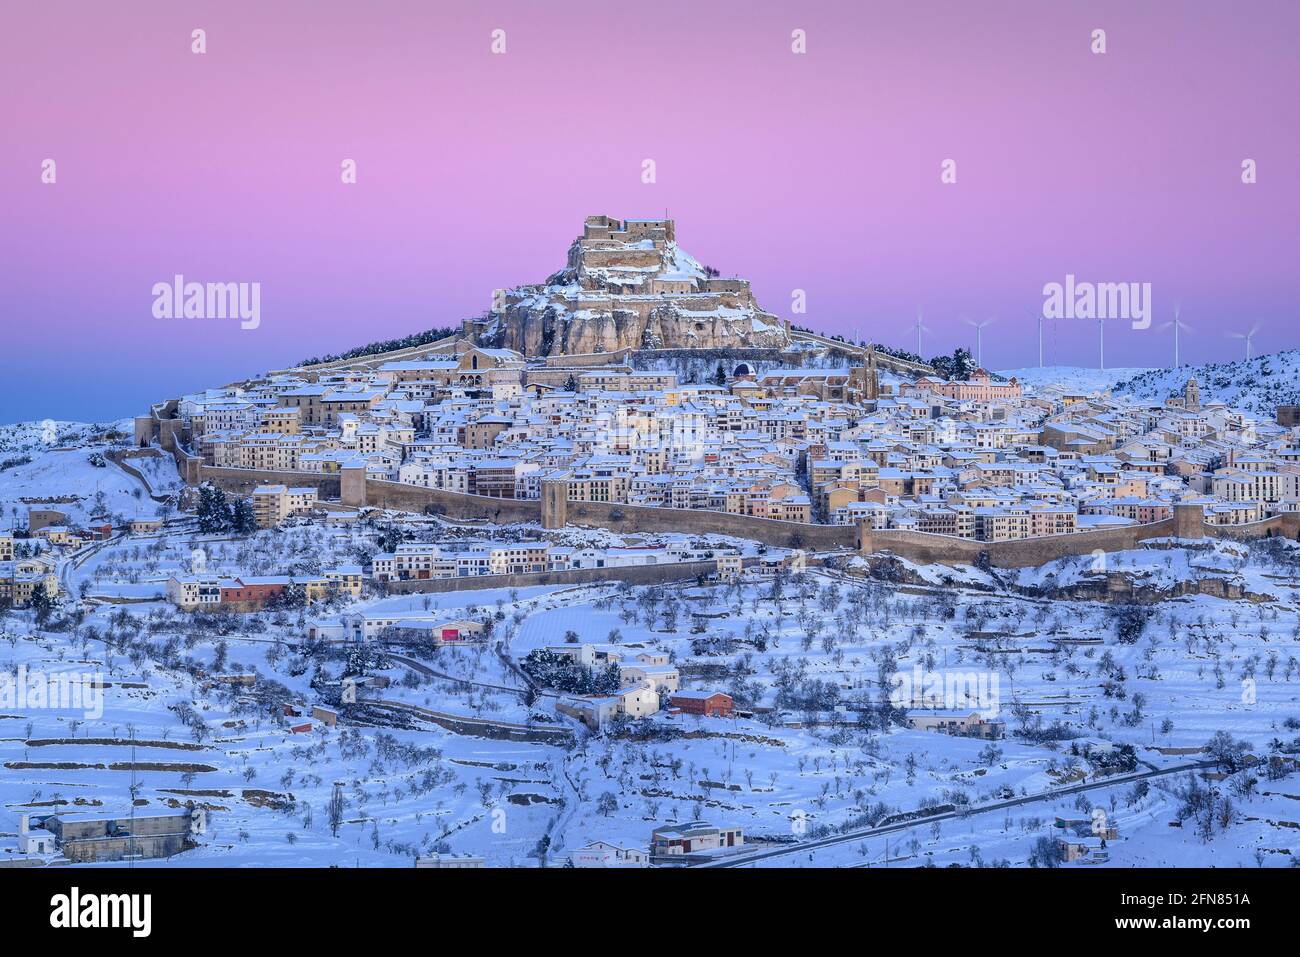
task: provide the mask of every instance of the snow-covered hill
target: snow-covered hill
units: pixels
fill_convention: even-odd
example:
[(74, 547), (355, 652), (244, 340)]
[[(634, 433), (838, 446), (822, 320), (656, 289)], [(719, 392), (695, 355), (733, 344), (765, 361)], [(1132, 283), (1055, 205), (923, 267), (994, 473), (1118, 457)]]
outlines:
[(1199, 384), (1202, 401), (1218, 400), (1261, 417), (1274, 418), (1278, 404), (1300, 404), (1300, 350), (1288, 350), (1232, 362), (1182, 366), (1175, 369), (1158, 369), (1145, 371), (1116, 386), (1114, 393), (1151, 401), (1161, 401), (1169, 395), (1181, 390), (1189, 377), (1195, 377)]
[(1102, 370), (1090, 368), (1067, 366), (1049, 366), (1002, 370), (995, 373), (1007, 379), (1014, 377), (1025, 387), (1032, 390), (1047, 385), (1059, 385), (1072, 390), (1081, 390), (1089, 392), (1102, 392), (1116, 384), (1154, 370), (1142, 368), (1118, 368)]
[(130, 437), (134, 422), (130, 419), (96, 424), (47, 419), (43, 420), (0, 425), (0, 459), (26, 454), (30, 455), (54, 448), (86, 445), (107, 442), (118, 436)]
[(182, 485), (170, 456), (136, 458), (131, 466), (146, 476), (147, 484), (115, 465), (105, 454), (109, 450), (129, 448), (133, 424), (127, 419), (110, 423), (94, 424), (49, 420), (0, 426), (0, 529), (7, 530), (24, 522), (29, 507), (53, 507), (65, 512), (72, 524), (83, 525), (98, 517), (108, 516), (119, 524), (136, 517), (156, 518), (160, 505), (150, 496), (178, 493)]

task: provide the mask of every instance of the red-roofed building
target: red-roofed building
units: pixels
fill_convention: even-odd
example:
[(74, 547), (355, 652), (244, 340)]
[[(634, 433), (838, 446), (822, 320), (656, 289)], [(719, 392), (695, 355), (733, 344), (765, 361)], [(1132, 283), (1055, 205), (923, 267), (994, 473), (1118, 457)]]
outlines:
[(286, 576), (273, 578), (238, 578), (229, 584), (223, 584), (221, 588), (221, 605), (231, 610), (255, 610), (265, 606), (267, 602), (283, 594), (291, 582)]
[(669, 699), (669, 706), (677, 709), (684, 713), (717, 717), (731, 717), (734, 706), (733, 699), (727, 694), (720, 692), (694, 691), (679, 691), (672, 694)]

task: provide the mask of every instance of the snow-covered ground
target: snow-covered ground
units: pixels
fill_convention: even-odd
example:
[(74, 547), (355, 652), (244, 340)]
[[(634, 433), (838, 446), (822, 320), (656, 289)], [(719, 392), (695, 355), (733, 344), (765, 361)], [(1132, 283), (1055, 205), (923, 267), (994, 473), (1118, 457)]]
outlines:
[(85, 525), (93, 518), (107, 517), (128, 521), (134, 518), (156, 518), (161, 508), (151, 495), (168, 496), (179, 492), (182, 486), (171, 456), (132, 458), (129, 463), (147, 477), (149, 488), (108, 459), (105, 453), (129, 448), (133, 425), (130, 420), (100, 425), (49, 421), (0, 426), (0, 528), (6, 529), (25, 522), (28, 507), (46, 507), (66, 512), (70, 524)]
[[(312, 865), (403, 866), (432, 851), (474, 854), (494, 866), (555, 865), (592, 840), (646, 848), (653, 828), (675, 818), (741, 826), (754, 847), (777, 849), (806, 839), (849, 833), (854, 839), (765, 859), (761, 866), (1008, 864), (1022, 867), (1057, 817), (1091, 821), (1098, 813), (1119, 832), (1103, 866), (1288, 864), (1300, 844), (1300, 780), (1289, 763), (1300, 749), (1300, 545), (1279, 539), (1254, 544), (1160, 541), (1095, 562), (1073, 558), (1014, 572), (896, 562), (887, 581), (870, 579), (874, 563), (862, 559), (792, 577), (748, 576), (742, 583), (635, 587), (611, 583), (386, 596), (372, 587), (360, 597), (246, 614), (197, 615), (178, 611), (162, 598), (168, 577), (195, 569), (231, 576), (305, 574), (369, 560), (392, 520), (408, 540), (453, 543), (546, 536), (555, 543), (608, 547), (669, 543), (685, 536), (630, 536), (576, 529), (456, 527), (434, 518), (391, 516), (337, 527), (305, 520), (242, 539), (173, 526), (160, 533), (119, 538), (60, 564), (68, 600), (42, 625), (28, 609), (0, 614), (0, 675), (75, 673), (104, 686), (102, 707), (53, 708), (0, 700), (0, 851), (10, 857), (19, 814), (61, 809), (126, 809), (135, 797), (146, 810), (197, 801), (213, 812), (202, 846), (154, 866)], [(727, 720), (659, 714), (597, 735), (554, 711), (554, 694), (529, 695), (517, 666), (533, 649), (574, 641), (669, 654), (686, 689), (725, 691), (744, 714)], [(90, 430), (51, 444), (3, 432), (31, 461), (0, 470), (0, 501), (24, 511), (24, 497), (68, 497), (76, 521), (96, 513), (98, 491), (112, 512), (152, 514), (155, 504), (122, 469), (89, 461), (105, 437)], [(353, 648), (305, 642), (311, 622), (354, 613), (493, 621), (490, 642), (357, 658)], [(900, 680), (935, 675), (986, 689), (978, 709), (1006, 724), (1007, 737), (992, 742), (907, 728), (884, 704)], [(1137, 775), (1204, 761), (1207, 742), (1225, 732), (1261, 763), (1227, 777), (1191, 778), (1189, 772), (1115, 782), (1087, 751), (1097, 745), (1132, 748)], [(318, 721), (295, 733), (342, 675), (360, 670), (389, 682), (363, 691), (335, 728)], [(857, 838), (862, 828), (945, 805), (962, 813), (878, 837)], [(1144, 604), (1095, 600), (1105, 580), (1128, 583)], [(149, 467), (150, 484), (170, 488), (165, 459)], [(344, 812), (334, 828), (328, 812), (336, 787)], [(1187, 788), (1217, 789), (1211, 810)], [(490, 736), (522, 725), (530, 741)], [(1241, 598), (1211, 597), (1207, 581)], [(566, 727), (568, 740), (543, 736)]]
[(1287, 350), (1255, 357), (1249, 360), (1182, 366), (1175, 368), (1148, 370), (1129, 377), (1115, 388), (1115, 393), (1145, 400), (1161, 400), (1169, 395), (1180, 392), (1189, 377), (1196, 377), (1203, 401), (1220, 401), (1232, 408), (1239, 408), (1270, 419), (1279, 405), (1300, 404), (1300, 350)]
[(1113, 388), (1120, 383), (1152, 370), (1141, 368), (1126, 368), (1102, 369), (1067, 366), (1046, 366), (999, 370), (997, 374), (1008, 379), (1015, 377), (1026, 389), (1036, 389), (1045, 386), (1058, 386), (1067, 390), (1091, 393), (1100, 393)]
[[(181, 534), (112, 544), (72, 574), (93, 584), (83, 618), (58, 630), (36, 628), (29, 612), (11, 612), (4, 621), (0, 663), (6, 672), (73, 670), (104, 676), (104, 714), (0, 711), (0, 832), (13, 832), (18, 814), (68, 802), (83, 809), (125, 806), (131, 781), (129, 735), (136, 735), (137, 786), (145, 808), (198, 799), (213, 810), (204, 846), (173, 859), (176, 865), (400, 865), (433, 850), (475, 854), (493, 865), (536, 866), (538, 841), (548, 837), (550, 864), (595, 839), (644, 847), (657, 823), (697, 818), (742, 826), (751, 839), (779, 841), (835, 833), (936, 804), (973, 807), (1012, 796), (1033, 799), (1012, 809), (917, 825), (890, 838), (890, 865), (1024, 863), (1055, 817), (1089, 818), (1098, 807), (1119, 831), (1106, 866), (1176, 863), (1250, 864), (1261, 847), (1268, 865), (1290, 860), (1300, 779), (1258, 780), (1254, 792), (1236, 796), (1233, 823), (1202, 840), (1190, 821), (1173, 828), (1183, 776), (1120, 784), (1052, 800), (1053, 788), (1107, 779), (1072, 750), (1089, 743), (1133, 744), (1141, 771), (1193, 761), (1216, 731), (1227, 731), (1262, 755), (1300, 730), (1299, 598), (1295, 545), (1151, 548), (1110, 556), (1108, 568), (1164, 587), (1209, 574), (1231, 575), (1268, 600), (1229, 601), (1201, 596), (1159, 602), (1134, 641), (1120, 640), (1114, 604), (1043, 597), (1036, 589), (1086, 580), (1089, 573), (1069, 562), (1010, 575), (917, 565), (918, 584), (886, 584), (836, 572), (726, 585), (626, 589), (611, 584), (363, 598), (348, 610), (499, 617), (499, 652), (517, 661), (539, 646), (577, 640), (669, 652), (688, 688), (725, 690), (756, 716), (728, 720), (659, 715), (615, 734), (593, 735), (555, 714), (548, 696), (526, 706), (520, 680), (491, 646), (443, 648), (420, 660), (431, 675), (394, 658), (370, 669), (393, 682), (371, 698), (469, 718), (569, 726), (577, 745), (493, 740), (381, 709), (358, 712), (339, 726), (295, 734), (271, 706), (286, 700), (316, 701), (312, 681), (343, 673), (343, 652), (300, 649), (307, 621), (330, 607), (196, 620), (139, 591), (128, 605), (92, 599), (164, 577), (198, 548), (221, 571), (345, 558), (367, 543), (368, 531), (306, 527), (260, 533), (253, 542), (218, 542)], [(870, 709), (893, 678), (916, 669), (981, 677), (998, 691), (994, 711), (1008, 726), (1009, 736), (995, 743), (876, 724)], [(883, 865), (885, 840), (876, 838), (772, 858), (763, 865)], [(238, 694), (210, 684), (213, 675), (257, 674), (256, 688)], [(325, 813), (338, 780), (347, 812), (335, 836)]]

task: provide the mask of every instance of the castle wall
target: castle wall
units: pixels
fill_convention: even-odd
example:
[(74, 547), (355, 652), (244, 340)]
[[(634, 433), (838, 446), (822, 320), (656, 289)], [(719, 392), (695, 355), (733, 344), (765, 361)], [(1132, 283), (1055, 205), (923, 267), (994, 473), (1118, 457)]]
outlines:
[[(1247, 525), (1228, 526), (1206, 525), (1200, 505), (1175, 506), (1175, 516), (1160, 522), (1009, 541), (987, 542), (911, 531), (799, 523), (699, 509), (675, 509), (623, 504), (567, 501), (562, 483), (544, 483), (542, 500), (504, 499), (445, 491), (368, 478), (364, 482), (364, 500), (344, 502), (421, 513), (431, 506), (436, 514), (463, 521), (540, 524), (549, 529), (571, 525), (606, 529), (622, 534), (652, 533), (713, 534), (747, 539), (772, 546), (823, 551), (857, 548), (863, 555), (886, 550), (917, 563), (975, 564), (983, 553), (992, 565), (1000, 567), (1033, 567), (1068, 556), (1136, 549), (1145, 541), (1160, 538), (1198, 539), (1208, 537), (1248, 540), (1278, 535), (1300, 540), (1300, 514), (1290, 513)], [(309, 473), (201, 467), (201, 478), (234, 492), (247, 492), (259, 484), (314, 485), (324, 497), (340, 497), (340, 477)]]
[(437, 490), (382, 480), (366, 479), (366, 505), (423, 513), (427, 506), (433, 506), (440, 515), (459, 520), (483, 520), (500, 524), (521, 523), (539, 523), (541, 519), (541, 503), (537, 500), (506, 499)]
[(344, 466), (340, 471), (340, 490), (339, 495), (341, 503), (346, 506), (359, 508), (365, 506), (368, 500), (368, 491), (367, 487), (368, 475), (367, 471), (364, 467)]
[(1252, 523), (1224, 526), (1206, 526), (1207, 533), (1218, 537), (1242, 541), (1247, 541), (1270, 537), (1284, 537), (1294, 540), (1300, 540), (1300, 513), (1288, 513)]
[(614, 244), (609, 248), (601, 248), (599, 243), (585, 242), (582, 249), (582, 258), (589, 268), (627, 267), (640, 268), (655, 268), (661, 263), (661, 253), (654, 249), (644, 250), (628, 249), (619, 244)]
[(543, 528), (552, 529), (564, 528), (568, 521), (567, 482), (549, 480), (541, 482), (542, 519)]
[(1035, 566), (1069, 556), (1134, 549), (1144, 540), (1175, 536), (1175, 519), (1167, 520), (1153, 524), (998, 542), (985, 542), (927, 533), (898, 530), (872, 530), (863, 526), (858, 533), (858, 549), (865, 554), (887, 550), (911, 561), (922, 563), (976, 564), (981, 554), (986, 554), (991, 565), (1011, 568)]
[(825, 550), (854, 547), (854, 527), (819, 525), (762, 518), (701, 509), (678, 509), (619, 504), (569, 501), (567, 505), (568, 524), (602, 528), (625, 534), (665, 532), (726, 535), (758, 541), (771, 546)]
[[(146, 449), (135, 449), (127, 451), (110, 451), (105, 456), (111, 460), (120, 468), (141, 482), (150, 492), (150, 498), (160, 503), (168, 498), (164, 495), (159, 495), (153, 492), (153, 487), (148, 478), (138, 469), (130, 464), (129, 460), (134, 458), (163, 457), (164, 453), (152, 448)], [(183, 470), (180, 475), (184, 476)]]
[(156, 420), (153, 415), (134, 417), (134, 434), (133, 443), (137, 447), (153, 443), (156, 439), (157, 435)]
[(873, 530), (861, 526), (858, 535), (858, 550), (868, 553), (887, 549), (911, 561), (972, 564), (985, 552), (990, 563), (998, 567), (1031, 567), (1070, 556), (1135, 549), (1151, 539), (1172, 538), (1195, 540), (1210, 537), (1244, 541), (1274, 536), (1300, 539), (1300, 514), (1290, 513), (1247, 525), (1220, 526), (1203, 523), (1203, 508), (1198, 505), (1179, 505), (1174, 508), (1174, 517), (1157, 523), (1002, 542), (981, 542), (925, 533), (896, 530)]
[(197, 485), (201, 483), (202, 458), (190, 455), (180, 448), (176, 447), (170, 451), (177, 466), (178, 473), (184, 482), (189, 485)]
[(322, 498), (338, 498), (340, 494), (340, 477), (336, 474), (326, 474), (310, 472), (243, 469), (199, 465), (196, 470), (198, 474), (197, 484), (208, 482), (229, 492), (248, 494), (257, 486), (269, 484), (283, 484), (291, 486), (316, 487)]

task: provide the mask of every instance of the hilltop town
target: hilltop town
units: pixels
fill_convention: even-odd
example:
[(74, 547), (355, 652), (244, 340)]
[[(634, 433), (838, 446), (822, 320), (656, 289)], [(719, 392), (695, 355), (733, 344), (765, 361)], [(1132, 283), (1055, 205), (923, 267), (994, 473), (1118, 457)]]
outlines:
[(41, 703), (12, 681), (2, 689), (0, 866), (111, 861), (420, 866), (1131, 865), (1216, 860), (1277, 866), (1294, 861), (1300, 617), (1300, 407), (1226, 402), (1193, 373), (1143, 377), (1141, 390), (1082, 387), (1042, 369), (1029, 381), (976, 367), (967, 354), (926, 363), (881, 343), (858, 343), (799, 328), (759, 308), (745, 279), (723, 279), (677, 246), (675, 223), (590, 217), (555, 276), (501, 293), (491, 311), (430, 342), (279, 369), (160, 400), (133, 420), (93, 427), (50, 422), (0, 433), (0, 654), (9, 672), (40, 676)]

